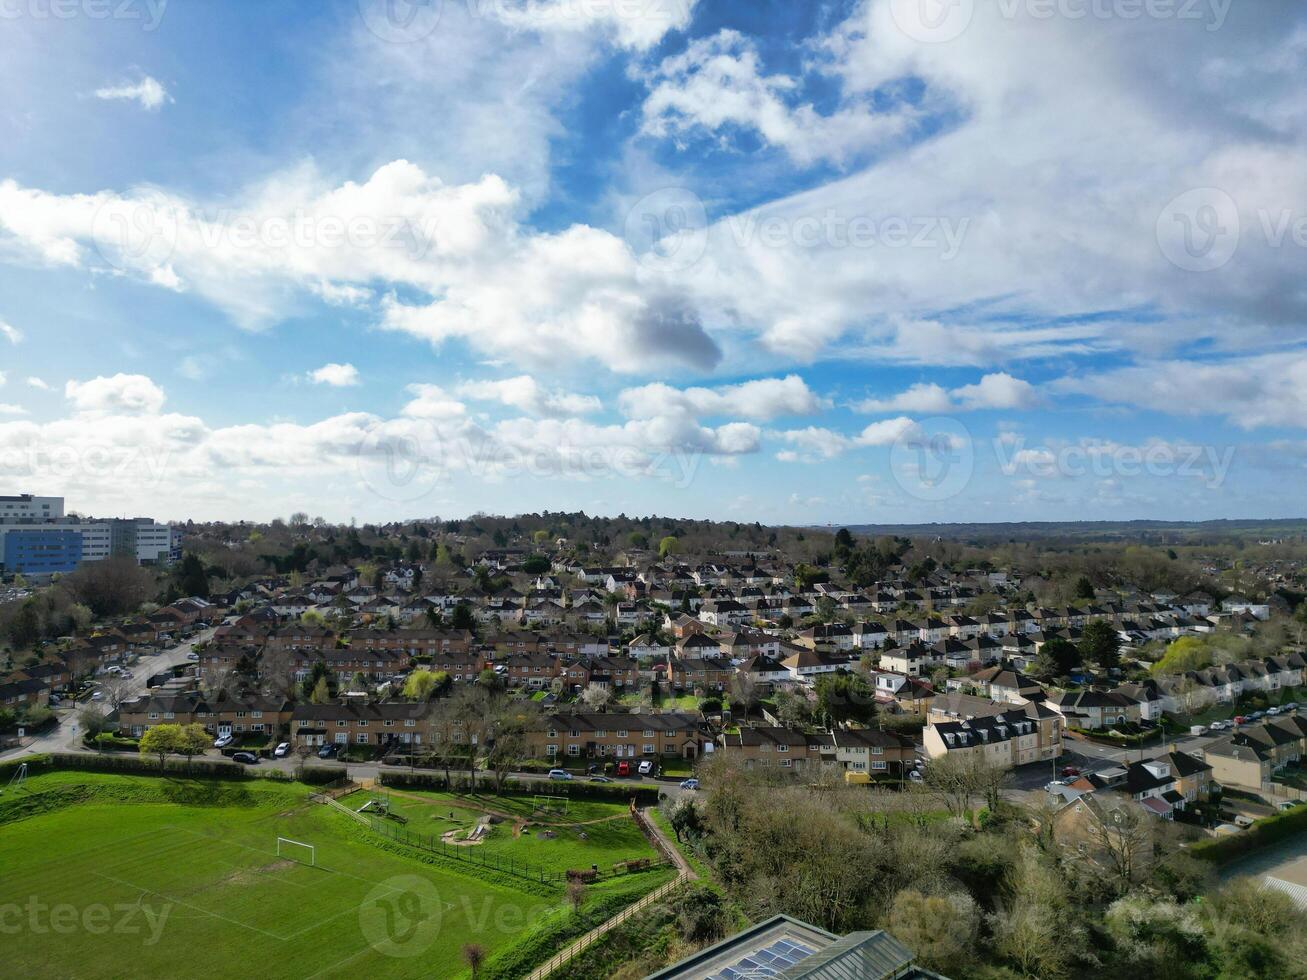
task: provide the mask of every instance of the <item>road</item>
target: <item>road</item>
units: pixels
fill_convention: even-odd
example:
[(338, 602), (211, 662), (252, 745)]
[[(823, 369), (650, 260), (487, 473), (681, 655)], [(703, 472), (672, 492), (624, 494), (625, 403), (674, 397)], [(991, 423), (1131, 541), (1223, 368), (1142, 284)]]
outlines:
[[(54, 709), (56, 724), (45, 733), (24, 739), (24, 744), (17, 748), (0, 753), (0, 759), (59, 751), (75, 751), (81, 749), (80, 734), (77, 730), (77, 713), (91, 702), (83, 701), (75, 704), (66, 702)], [(148, 677), (187, 661), (193, 644), (210, 640), (215, 630), (211, 628), (185, 641), (158, 653), (142, 656), (138, 662), (130, 668), (133, 676), (123, 682), (122, 701), (131, 700), (147, 691)]]

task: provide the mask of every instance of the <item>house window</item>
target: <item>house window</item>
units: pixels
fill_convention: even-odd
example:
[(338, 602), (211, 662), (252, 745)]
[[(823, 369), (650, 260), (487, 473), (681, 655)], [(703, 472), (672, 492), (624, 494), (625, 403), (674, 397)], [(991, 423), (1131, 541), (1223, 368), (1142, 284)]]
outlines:
[(872, 755), (883, 755), (884, 751), (883, 746), (873, 746), (870, 751)]
[(358, 723), (360, 727), (367, 727), (369, 723), (367, 719), (361, 719)]
[(546, 747), (546, 756), (551, 758), (557, 755), (558, 746), (555, 744), (548, 744)]
[(628, 730), (622, 729), (624, 730), (618, 730), (617, 735), (619, 738), (623, 738), (628, 737)]
[(368, 741), (368, 737), (367, 733), (360, 732), (356, 734), (356, 743), (361, 744), (366, 744)]
[(343, 728), (347, 727), (347, 721), (343, 720), (337, 720), (337, 727)]
[(247, 712), (243, 711), (238, 711), (234, 714), (236, 718), (242, 718), (246, 717)]
[(384, 721), (384, 727), (394, 727), (394, 721), (389, 719)]
[(788, 759), (783, 759), (785, 760), (781, 760), (781, 766), (787, 768), (792, 766), (792, 760)]
[(651, 743), (647, 743), (643, 745), (643, 754), (648, 755), (654, 754), (656, 750), (655, 745)]
[(595, 730), (594, 734), (596, 738), (601, 738), (606, 737), (606, 730)]
[(789, 752), (789, 745), (781, 745), (777, 747), (777, 751), (781, 753), (785, 753)]
[(258, 719), (263, 717), (263, 713), (260, 709), (252, 712), (252, 718)]
[(579, 755), (580, 749), (579, 745), (569, 745), (567, 748), (567, 754), (570, 756), (575, 756)]
[(882, 770), (882, 771), (887, 769), (888, 763), (884, 761), (873, 761), (872, 766), (872, 770)]

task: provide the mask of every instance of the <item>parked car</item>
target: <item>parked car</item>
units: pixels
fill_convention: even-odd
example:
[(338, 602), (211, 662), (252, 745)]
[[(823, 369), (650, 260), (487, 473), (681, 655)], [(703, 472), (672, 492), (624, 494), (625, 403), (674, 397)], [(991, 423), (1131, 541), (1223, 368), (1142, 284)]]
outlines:
[(317, 754), (319, 758), (324, 759), (332, 758), (337, 753), (337, 746), (333, 743), (327, 743), (320, 747)]
[(1064, 766), (1060, 771), (1060, 776), (1064, 778), (1069, 777), (1077, 777), (1081, 775), (1081, 770), (1074, 766)]
[(227, 747), (234, 741), (234, 737), (231, 734), (219, 736), (213, 743), (214, 748), (219, 749)]
[(250, 752), (239, 751), (241, 752), (236, 752), (231, 756), (232, 760), (241, 764), (252, 765), (258, 764), (259, 760), (256, 755)]
[(551, 780), (564, 781), (570, 781), (572, 778), (571, 774), (567, 771), (562, 769), (551, 769), (548, 774), (548, 778)]
[(1252, 712), (1248, 717), (1252, 720), (1258, 720), (1265, 716), (1265, 711), (1257, 710)]
[(699, 782), (697, 778), (690, 778), (683, 781), (679, 784), (681, 789), (690, 790), (699, 790)]
[[(1190, 725), (1189, 735), (1194, 736), (1202, 736), (1207, 730), (1203, 725)], [(1214, 724), (1212, 727), (1215, 728)]]
[(282, 742), (275, 747), (274, 756), (278, 758), (282, 758), (289, 754), (290, 748), (290, 743), (286, 742)]
[(654, 771), (654, 762), (651, 760), (640, 761), (638, 768), (639, 775), (645, 776), (652, 775)]
[(629, 777), (631, 774), (631, 764), (627, 761), (622, 761), (617, 763), (616, 769), (614, 774), (618, 777)]
[(1266, 712), (1267, 716), (1275, 716), (1281, 714), (1281, 708), (1274, 706), (1268, 708)]
[(1233, 720), (1233, 724), (1237, 726), (1245, 724), (1249, 719), (1242, 715), (1240, 716), (1236, 716)]
[(103, 692), (96, 690), (98, 691), (93, 692), (91, 696), (92, 701), (98, 702), (103, 700)]
[(609, 777), (602, 775), (594, 775), (589, 777), (591, 782), (600, 783), (611, 783), (612, 781)]
[(921, 781), (924, 779), (922, 772), (917, 769), (911, 769), (908, 774), (910, 780), (917, 781)]
[(1286, 711), (1293, 711), (1297, 710), (1298, 706), (1297, 702), (1289, 702), (1282, 707)]
[(1054, 779), (1047, 783), (1044, 788), (1048, 792), (1053, 792), (1058, 788), (1066, 785), (1066, 781), (1062, 779)]
[(194, 652), (189, 652), (186, 658), (190, 661), (199, 661), (199, 654)]

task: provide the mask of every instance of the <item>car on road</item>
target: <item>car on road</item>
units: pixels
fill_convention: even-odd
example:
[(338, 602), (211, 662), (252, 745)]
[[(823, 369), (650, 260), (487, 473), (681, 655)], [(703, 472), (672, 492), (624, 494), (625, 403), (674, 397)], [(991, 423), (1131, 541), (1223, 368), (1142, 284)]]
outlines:
[(571, 773), (562, 769), (551, 769), (548, 774), (548, 778), (551, 780), (562, 781), (570, 781), (572, 778)]
[(228, 734), (219, 736), (213, 743), (213, 747), (217, 749), (222, 749), (230, 745), (234, 741), (234, 737), (232, 735)]
[(279, 758), (284, 758), (290, 752), (290, 743), (286, 742), (282, 742), (276, 746), (274, 753), (274, 757)]
[(615, 772), (615, 776), (620, 777), (629, 777), (631, 774), (631, 764), (627, 761), (622, 761), (617, 764)]
[(1244, 724), (1248, 721), (1247, 717), (1241, 715), (1233, 718), (1233, 723), (1236, 727)]
[(233, 761), (247, 765), (253, 765), (258, 764), (259, 760), (257, 756), (250, 752), (235, 752), (231, 757)]
[(602, 775), (594, 775), (589, 777), (589, 781), (597, 783), (610, 783), (613, 781), (609, 777)]
[(1081, 770), (1074, 766), (1064, 766), (1060, 771), (1060, 776), (1064, 778), (1071, 777), (1077, 777), (1081, 775)]
[(333, 743), (329, 743), (321, 746), (318, 751), (318, 757), (322, 759), (332, 758), (337, 753), (337, 746)]
[(699, 782), (697, 778), (690, 778), (681, 782), (679, 785), (681, 789), (694, 791), (699, 789)]
[(98, 691), (93, 692), (91, 696), (92, 701), (98, 702), (103, 700), (103, 692), (96, 690)]
[(192, 651), (187, 654), (186, 659), (190, 661), (199, 661), (199, 654)]
[(639, 775), (645, 776), (652, 775), (654, 771), (654, 763), (650, 760), (640, 761), (638, 768)]

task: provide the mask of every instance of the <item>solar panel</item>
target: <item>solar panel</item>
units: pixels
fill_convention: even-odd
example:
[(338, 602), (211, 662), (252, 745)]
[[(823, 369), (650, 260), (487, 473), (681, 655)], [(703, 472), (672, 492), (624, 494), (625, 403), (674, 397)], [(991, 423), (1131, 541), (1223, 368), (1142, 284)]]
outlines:
[(712, 975), (708, 980), (760, 980), (778, 976), (782, 972), (815, 952), (812, 948), (792, 940), (779, 940), (764, 948), (746, 953), (740, 960)]

